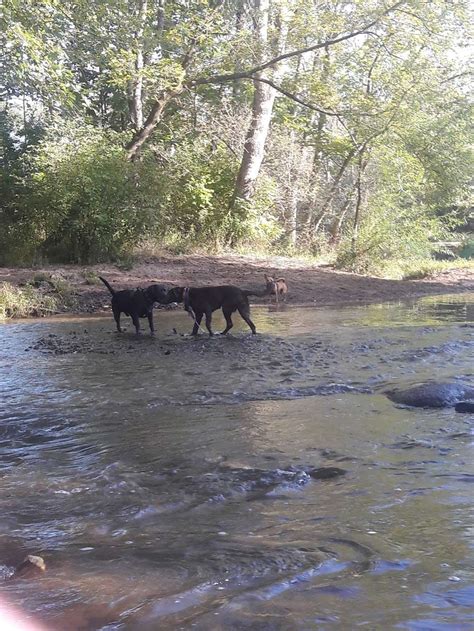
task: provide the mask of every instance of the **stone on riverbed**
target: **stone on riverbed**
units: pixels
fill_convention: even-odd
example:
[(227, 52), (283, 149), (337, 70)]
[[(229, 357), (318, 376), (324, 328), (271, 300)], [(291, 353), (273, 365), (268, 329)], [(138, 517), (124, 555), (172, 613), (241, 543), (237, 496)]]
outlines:
[(15, 569), (13, 573), (10, 578), (12, 579), (21, 578), (30, 578), (36, 576), (43, 573), (46, 569), (46, 565), (42, 557), (33, 555), (28, 555)]
[(433, 408), (453, 407), (460, 402), (469, 399), (474, 399), (474, 387), (458, 382), (429, 382), (405, 389), (385, 391), (386, 396), (391, 400), (396, 403), (414, 407)]
[(455, 410), (456, 412), (465, 413), (474, 413), (474, 400), (470, 401), (464, 401), (460, 402), (455, 405)]
[(346, 474), (346, 470), (336, 467), (322, 467), (320, 468), (312, 469), (307, 472), (311, 478), (316, 479), (331, 479)]

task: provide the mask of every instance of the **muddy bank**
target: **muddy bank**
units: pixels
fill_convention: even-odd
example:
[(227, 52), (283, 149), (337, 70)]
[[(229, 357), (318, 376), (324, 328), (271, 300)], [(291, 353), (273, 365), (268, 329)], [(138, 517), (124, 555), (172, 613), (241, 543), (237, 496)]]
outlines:
[[(244, 288), (263, 287), (265, 273), (285, 277), (289, 288), (286, 302), (290, 305), (332, 306), (394, 301), (429, 295), (474, 291), (474, 272), (466, 268), (447, 271), (429, 279), (410, 281), (387, 280), (336, 271), (332, 268), (312, 265), (302, 260), (282, 257), (256, 258), (233, 255), (215, 257), (198, 255), (183, 256), (160, 256), (138, 263), (129, 271), (110, 264), (87, 266), (47, 266), (40, 268), (0, 268), (0, 283), (4, 281), (17, 285), (25, 284), (44, 275), (50, 275), (61, 280), (63, 290), (59, 296), (59, 312), (92, 313), (111, 309), (109, 294), (97, 278), (98, 273), (104, 276), (117, 288), (133, 288), (153, 283), (196, 286), (205, 285), (234, 284)], [(269, 304), (272, 299), (252, 297), (252, 304)]]

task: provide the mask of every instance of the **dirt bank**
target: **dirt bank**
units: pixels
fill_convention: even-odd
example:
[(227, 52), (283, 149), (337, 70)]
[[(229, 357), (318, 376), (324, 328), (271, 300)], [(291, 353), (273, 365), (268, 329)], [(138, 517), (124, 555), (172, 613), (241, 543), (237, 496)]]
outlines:
[[(161, 256), (135, 264), (131, 270), (124, 270), (112, 264), (85, 266), (47, 266), (40, 268), (0, 268), (0, 282), (6, 281), (16, 285), (21, 285), (45, 274), (62, 279), (69, 295), (60, 310), (75, 313), (91, 313), (110, 309), (109, 293), (97, 278), (97, 274), (103, 275), (118, 289), (145, 286), (151, 283), (162, 283), (168, 285), (193, 286), (227, 284), (235, 284), (245, 288), (263, 287), (263, 273), (285, 276), (289, 289), (287, 303), (291, 305), (312, 305), (316, 306), (362, 304), (400, 300), (426, 295), (474, 291), (474, 271), (469, 269), (456, 269), (441, 273), (432, 278), (412, 281), (387, 280), (336, 271), (332, 268), (312, 265), (302, 260), (279, 257), (255, 258), (244, 256), (213, 256), (189, 255), (185, 256)], [(269, 298), (251, 298), (253, 303), (267, 303)]]

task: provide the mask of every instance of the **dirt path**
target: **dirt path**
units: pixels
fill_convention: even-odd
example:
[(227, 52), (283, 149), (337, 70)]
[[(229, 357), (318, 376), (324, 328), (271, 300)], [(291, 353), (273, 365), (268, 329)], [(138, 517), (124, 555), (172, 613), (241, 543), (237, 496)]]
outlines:
[[(474, 291), (474, 271), (469, 269), (457, 269), (441, 273), (432, 278), (414, 281), (387, 280), (336, 271), (329, 267), (314, 266), (302, 260), (279, 257), (256, 258), (233, 255), (216, 257), (212, 256), (190, 255), (186, 256), (161, 256), (138, 263), (130, 270), (121, 270), (116, 265), (107, 264), (88, 266), (48, 266), (41, 268), (0, 268), (0, 282), (5, 281), (18, 285), (28, 282), (42, 273), (60, 278), (72, 298), (62, 310), (74, 313), (91, 313), (111, 308), (108, 292), (96, 278), (97, 274), (103, 275), (118, 289), (145, 286), (152, 283), (186, 286), (233, 284), (246, 288), (262, 288), (264, 282), (263, 273), (285, 277), (289, 288), (287, 303), (291, 305), (312, 305), (316, 306), (361, 304), (399, 300), (426, 295)], [(270, 300), (266, 298), (252, 298), (252, 303), (265, 303)]]

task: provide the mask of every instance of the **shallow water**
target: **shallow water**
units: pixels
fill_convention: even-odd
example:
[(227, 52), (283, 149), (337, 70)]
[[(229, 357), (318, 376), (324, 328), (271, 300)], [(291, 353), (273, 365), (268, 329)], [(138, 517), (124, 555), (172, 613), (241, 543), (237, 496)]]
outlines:
[[(122, 337), (114, 332), (111, 318), (59, 319), (10, 323), (0, 327), (0, 515), (0, 571), (5, 577), (27, 552), (43, 556), (49, 569), (41, 578), (4, 582), (1, 597), (47, 629), (272, 629), (461, 629), (474, 629), (473, 510), (473, 416), (456, 414), (453, 409), (415, 410), (396, 407), (382, 394), (385, 388), (432, 379), (474, 381), (474, 295), (425, 299), (416, 302), (342, 309), (253, 309), (259, 335), (253, 337), (237, 317), (233, 337), (195, 340), (181, 334), (190, 330), (192, 322), (181, 312), (156, 313), (157, 338), (135, 338), (131, 325)], [(319, 480), (314, 469), (343, 469), (346, 474)]]

